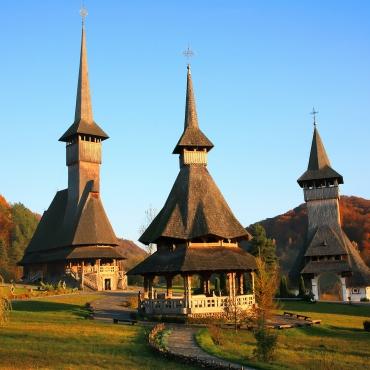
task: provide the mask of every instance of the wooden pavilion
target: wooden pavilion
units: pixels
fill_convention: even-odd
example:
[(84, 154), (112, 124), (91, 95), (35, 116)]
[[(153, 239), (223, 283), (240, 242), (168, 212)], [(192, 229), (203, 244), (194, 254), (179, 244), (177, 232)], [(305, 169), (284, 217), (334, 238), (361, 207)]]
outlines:
[[(254, 257), (239, 247), (239, 241), (247, 240), (251, 237), (235, 217), (207, 169), (207, 155), (214, 146), (200, 129), (198, 123), (190, 66), (188, 65), (186, 102), (184, 130), (172, 154), (180, 154), (180, 171), (164, 206), (139, 240), (144, 244), (155, 243), (158, 250), (127, 273), (144, 276), (144, 293), (141, 300), (141, 308), (148, 314), (201, 316), (222, 314), (229, 298), (234, 298), (240, 308), (248, 309), (255, 303), (253, 291), (253, 276), (256, 266)], [(173, 294), (173, 281), (176, 275), (181, 275), (184, 283), (184, 294), (180, 296)], [(166, 278), (166, 293), (161, 295), (157, 294), (153, 284), (155, 277)], [(192, 285), (196, 279), (200, 284), (195, 290)]]
[(24, 277), (26, 282), (34, 282), (40, 280), (56, 282), (62, 280), (68, 284), (83, 288), (87, 287), (94, 290), (112, 290), (126, 288), (127, 280), (122, 264), (123, 256), (117, 251), (118, 242), (104, 209), (100, 195), (100, 172), (102, 141), (108, 139), (108, 135), (100, 128), (93, 118), (89, 84), (85, 31), (83, 23), (82, 30), (80, 62), (75, 115), (75, 121), (62, 136), (59, 140), (66, 143), (66, 164), (68, 168), (68, 188), (57, 192), (52, 202), (43, 215), (33, 237), (25, 251), (24, 256), (19, 264), (24, 266)]

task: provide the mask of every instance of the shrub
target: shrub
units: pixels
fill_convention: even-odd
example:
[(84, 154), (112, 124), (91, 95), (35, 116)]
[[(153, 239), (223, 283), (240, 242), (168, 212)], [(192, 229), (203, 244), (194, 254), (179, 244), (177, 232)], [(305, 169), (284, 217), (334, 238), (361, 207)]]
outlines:
[(370, 320), (365, 320), (363, 323), (364, 330), (370, 332)]
[(256, 356), (258, 360), (263, 361), (270, 362), (274, 357), (276, 349), (278, 336), (276, 332), (271, 329), (267, 329), (266, 327), (259, 327), (254, 333), (255, 338), (257, 342), (257, 346), (254, 351), (254, 355)]
[(224, 339), (220, 325), (214, 324), (212, 324), (208, 326), (208, 330), (211, 337), (215, 345), (221, 345), (224, 343)]
[(9, 320), (10, 312), (12, 309), (11, 302), (7, 297), (1, 296), (0, 297), (0, 326), (2, 326)]
[(363, 297), (359, 300), (362, 302), (369, 302), (370, 301), (367, 297)]

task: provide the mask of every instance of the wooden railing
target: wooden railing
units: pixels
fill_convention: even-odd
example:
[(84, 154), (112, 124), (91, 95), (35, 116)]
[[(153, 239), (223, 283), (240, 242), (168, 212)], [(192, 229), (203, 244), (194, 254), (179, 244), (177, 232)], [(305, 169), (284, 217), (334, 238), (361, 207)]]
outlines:
[[(204, 295), (196, 295), (191, 297), (190, 302), (190, 307), (186, 307), (186, 302), (185, 298), (159, 299), (144, 299), (142, 302), (146, 312), (150, 314), (182, 314), (187, 312), (192, 314), (215, 313), (220, 313), (224, 311), (228, 303), (229, 296), (216, 296), (208, 297)], [(248, 309), (252, 307), (255, 302), (254, 295), (240, 295), (235, 297), (237, 305), (244, 309)]]

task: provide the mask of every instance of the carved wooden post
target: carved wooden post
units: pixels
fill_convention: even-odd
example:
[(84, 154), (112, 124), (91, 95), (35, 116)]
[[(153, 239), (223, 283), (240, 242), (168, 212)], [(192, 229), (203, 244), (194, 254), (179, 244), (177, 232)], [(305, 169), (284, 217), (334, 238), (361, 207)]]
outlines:
[(184, 275), (184, 280), (185, 300), (185, 304), (186, 308), (191, 308), (191, 287), (192, 285), (191, 280), (191, 276), (187, 274)]
[(239, 294), (242, 295), (244, 294), (244, 276), (243, 272), (240, 272), (239, 275)]
[(148, 293), (149, 287), (149, 283), (148, 276), (145, 275), (144, 278), (144, 299), (148, 299), (149, 297), (149, 291)]
[(154, 299), (153, 283), (154, 277), (155, 276), (150, 276), (149, 279), (149, 299)]
[(166, 298), (171, 299), (173, 295), (172, 284), (173, 276), (169, 275), (166, 275), (166, 290), (167, 288), (166, 294)]

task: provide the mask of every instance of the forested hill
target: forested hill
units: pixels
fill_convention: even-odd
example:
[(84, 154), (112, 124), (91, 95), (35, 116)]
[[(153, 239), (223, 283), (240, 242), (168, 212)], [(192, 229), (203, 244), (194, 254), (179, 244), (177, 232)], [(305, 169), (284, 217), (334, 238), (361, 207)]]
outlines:
[(40, 218), (40, 215), (34, 213), (20, 203), (10, 204), (6, 201), (4, 197), (0, 195), (0, 274), (7, 280), (15, 278), (16, 272), (16, 263), (20, 260), (23, 255), (24, 250), (32, 236), (36, 228)]
[[(294, 274), (296, 268), (295, 261), (299, 251), (304, 247), (305, 238), (307, 226), (307, 210), (304, 203), (299, 206), (281, 215), (258, 222), (263, 225), (269, 238), (273, 238), (276, 242), (277, 252), (280, 262), (280, 266), (284, 274), (291, 272)], [(365, 199), (353, 196), (342, 196), (340, 201), (342, 225), (344, 230), (351, 241), (355, 241), (365, 262), (370, 266), (370, 200)]]

